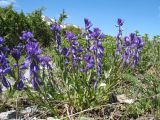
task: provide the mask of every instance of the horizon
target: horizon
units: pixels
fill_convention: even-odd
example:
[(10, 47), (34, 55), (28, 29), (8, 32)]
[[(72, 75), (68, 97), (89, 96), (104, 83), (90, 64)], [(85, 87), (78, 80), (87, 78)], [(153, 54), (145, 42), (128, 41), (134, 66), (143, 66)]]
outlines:
[(82, 28), (84, 28), (84, 18), (88, 18), (93, 24), (93, 28), (95, 27), (99, 27), (102, 31), (104, 34), (109, 35), (115, 36), (116, 35), (118, 30), (116, 27), (117, 18), (120, 18), (124, 20), (123, 33), (124, 35), (128, 35), (129, 33), (134, 32), (137, 30), (140, 32), (140, 35), (144, 35), (145, 33), (149, 35), (149, 39), (156, 35), (160, 35), (159, 27), (160, 25), (160, 1), (158, 0), (147, 1), (143, 0), (139, 1), (137, 0), (128, 2), (127, 0), (119, 1), (114, 0), (110, 1), (100, 0), (101, 1), (95, 0), (94, 2), (90, 0), (84, 1), (86, 0), (79, 0), (75, 2), (71, 1), (73, 0), (68, 1), (62, 0), (53, 0), (55, 1), (48, 0), (47, 2), (44, 0), (39, 1), (37, 0), (33, 1), (29, 0), (27, 1), (13, 0), (0, 0), (0, 7), (7, 7), (7, 6), (12, 4), (14, 9), (15, 10), (19, 12), (19, 11), (23, 11), (25, 14), (30, 13), (35, 10), (41, 8), (45, 8), (43, 15), (48, 16), (46, 17), (58, 19), (59, 15), (62, 12), (63, 8), (68, 15), (68, 18), (63, 22), (66, 23), (73, 24), (78, 26)]

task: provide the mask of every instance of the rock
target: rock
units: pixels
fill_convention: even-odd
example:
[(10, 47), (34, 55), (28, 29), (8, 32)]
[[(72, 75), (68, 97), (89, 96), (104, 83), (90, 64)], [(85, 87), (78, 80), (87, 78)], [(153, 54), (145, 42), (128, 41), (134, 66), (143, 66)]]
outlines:
[(121, 94), (123, 95), (117, 95), (116, 98), (117, 96), (117, 101), (121, 103), (125, 103), (130, 104), (134, 103), (134, 100), (132, 99), (128, 99), (125, 94)]
[[(16, 110), (13, 110), (9, 111), (0, 113), (0, 120), (7, 120), (12, 119), (16, 119)], [(17, 115), (17, 117), (18, 117), (18, 116)]]
[(20, 112), (22, 115), (27, 114), (31, 114), (37, 112), (38, 108), (37, 110), (37, 106), (30, 106), (32, 107), (28, 107), (23, 110), (20, 111)]
[(56, 119), (52, 117), (47, 117), (47, 119), (45, 120), (59, 120), (61, 119)]

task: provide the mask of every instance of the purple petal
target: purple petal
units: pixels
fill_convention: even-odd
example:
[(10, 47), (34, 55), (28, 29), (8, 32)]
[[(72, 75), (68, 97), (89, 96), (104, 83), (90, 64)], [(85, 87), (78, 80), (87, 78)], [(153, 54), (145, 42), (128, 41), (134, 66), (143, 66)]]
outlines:
[(10, 83), (8, 82), (4, 76), (2, 76), (2, 82), (3, 86), (7, 87), (6, 88), (10, 87)]

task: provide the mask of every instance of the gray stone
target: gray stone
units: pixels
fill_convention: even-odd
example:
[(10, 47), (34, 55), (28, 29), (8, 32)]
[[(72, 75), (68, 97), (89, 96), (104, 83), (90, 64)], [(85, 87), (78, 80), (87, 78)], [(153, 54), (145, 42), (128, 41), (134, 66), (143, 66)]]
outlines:
[(52, 117), (47, 117), (47, 120), (59, 120), (61, 119), (57, 119)]
[(23, 110), (22, 109), (20, 113), (23, 114), (29, 114), (33, 113), (37, 111), (37, 106), (30, 106), (32, 107), (28, 107)]
[(117, 97), (118, 102), (123, 103), (130, 104), (134, 103), (134, 99), (128, 99), (126, 95), (124, 94), (119, 95), (115, 96)]
[[(0, 113), (0, 120), (5, 120), (12, 119), (16, 119), (16, 111), (14, 110), (9, 111)], [(17, 117), (18, 117), (18, 116), (17, 115)]]

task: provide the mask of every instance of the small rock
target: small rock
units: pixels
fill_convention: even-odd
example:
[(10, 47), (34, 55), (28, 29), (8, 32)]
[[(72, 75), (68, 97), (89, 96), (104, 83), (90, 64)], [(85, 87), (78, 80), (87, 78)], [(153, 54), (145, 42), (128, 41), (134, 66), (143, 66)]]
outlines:
[(52, 117), (48, 117), (47, 120), (59, 120), (61, 119), (56, 119)]
[(28, 107), (21, 111), (21, 114), (28, 114), (33, 113), (37, 111), (37, 106), (30, 106), (32, 107)]
[(128, 99), (125, 94), (121, 94), (123, 95), (118, 95), (116, 96), (118, 101), (118, 102), (123, 103), (131, 104), (135, 102), (134, 101), (133, 99)]
[(0, 113), (0, 120), (7, 120), (12, 119), (16, 119), (16, 111), (14, 110), (9, 111)]

